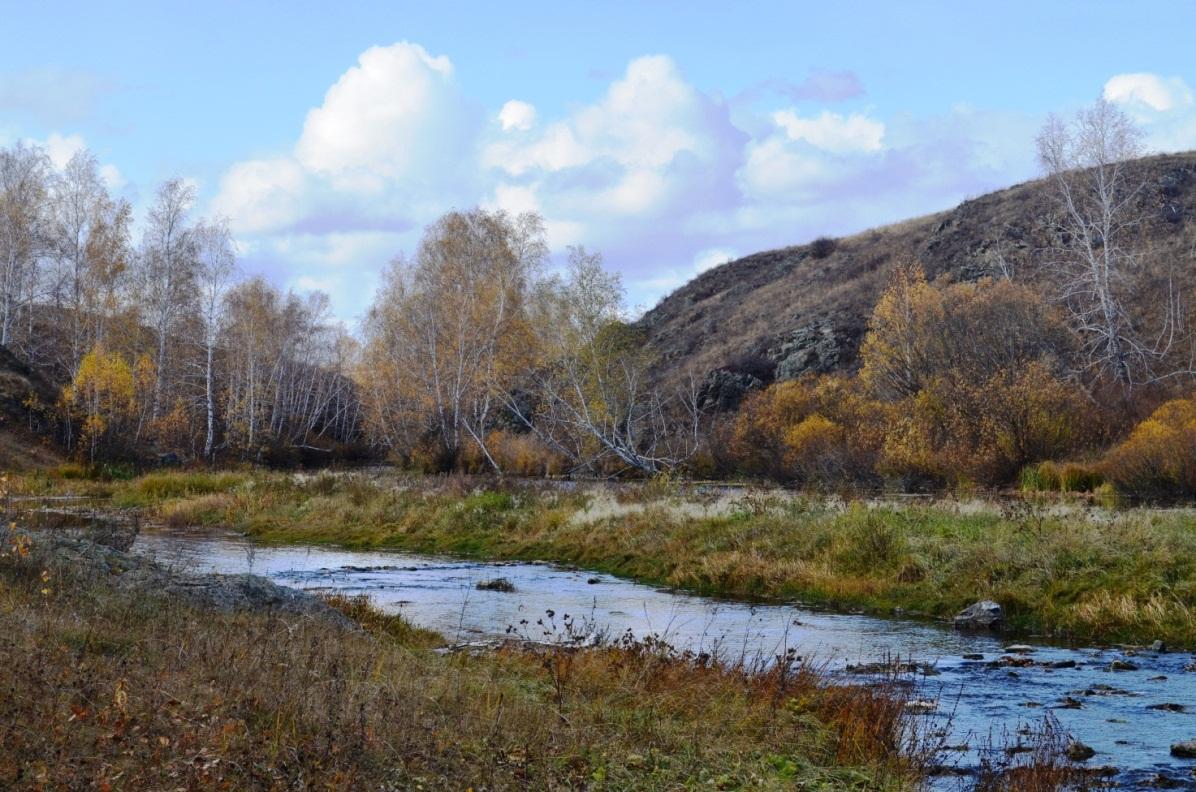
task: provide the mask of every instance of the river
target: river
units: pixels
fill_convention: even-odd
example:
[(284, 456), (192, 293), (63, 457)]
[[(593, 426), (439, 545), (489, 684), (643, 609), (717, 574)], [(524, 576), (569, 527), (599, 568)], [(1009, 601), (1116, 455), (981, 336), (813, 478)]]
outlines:
[[(1068, 647), (1027, 639), (1031, 651), (1006, 652), (1009, 642), (992, 636), (963, 634), (928, 622), (820, 612), (794, 605), (742, 603), (659, 589), (607, 575), (537, 563), (482, 562), (381, 551), (353, 551), (324, 547), (260, 546), (232, 533), (153, 530), (139, 534), (133, 549), (169, 565), (222, 573), (252, 572), (294, 588), (367, 596), (382, 610), (400, 613), (414, 624), (440, 632), (455, 644), (516, 634), (537, 640), (555, 628), (559, 636), (566, 621), (610, 635), (658, 636), (675, 647), (715, 653), (730, 661), (776, 656), (791, 648), (805, 659), (845, 673), (846, 666), (898, 658), (927, 664), (934, 671), (918, 677), (917, 699), (937, 699), (936, 709), (919, 715), (927, 731), (950, 729), (948, 743), (961, 749), (947, 753), (947, 762), (965, 769), (976, 765), (982, 745), (1016, 743), (1020, 732), (1041, 722), (1049, 712), (1069, 734), (1097, 751), (1088, 765), (1117, 767), (1121, 788), (1147, 787), (1164, 779), (1175, 788), (1196, 789), (1195, 764), (1169, 756), (1170, 744), (1196, 738), (1196, 673), (1185, 671), (1193, 655), (1116, 648)], [(514, 591), (478, 590), (478, 583), (502, 577), (511, 583)], [(1003, 656), (1028, 666), (999, 665)], [(1112, 670), (1115, 660), (1128, 670)]]

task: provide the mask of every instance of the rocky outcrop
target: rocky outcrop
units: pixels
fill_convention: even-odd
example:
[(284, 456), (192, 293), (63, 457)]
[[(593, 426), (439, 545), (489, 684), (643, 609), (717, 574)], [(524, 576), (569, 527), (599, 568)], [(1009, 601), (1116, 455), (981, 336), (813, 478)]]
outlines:
[(1003, 610), (999, 603), (989, 600), (984, 600), (972, 604), (955, 616), (953, 622), (955, 629), (970, 631), (999, 631), (1003, 625)]
[(700, 385), (697, 396), (699, 408), (708, 412), (723, 412), (735, 410), (747, 394), (763, 388), (766, 383), (750, 373), (732, 371), (725, 369), (718, 369), (708, 373)]
[(845, 338), (829, 321), (802, 326), (794, 331), (778, 345), (770, 356), (776, 361), (776, 376), (778, 380), (794, 379), (806, 373), (826, 373), (838, 368), (844, 352)]

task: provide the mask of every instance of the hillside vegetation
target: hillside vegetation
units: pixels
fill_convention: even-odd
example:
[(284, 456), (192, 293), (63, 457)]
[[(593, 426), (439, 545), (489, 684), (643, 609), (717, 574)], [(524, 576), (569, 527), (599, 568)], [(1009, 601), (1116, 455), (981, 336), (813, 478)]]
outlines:
[[(950, 210), (839, 239), (822, 239), (811, 243), (753, 254), (711, 269), (664, 298), (639, 321), (659, 357), (661, 375), (668, 376), (684, 370), (754, 372), (744, 361), (762, 357), (778, 380), (810, 372), (850, 371), (859, 366), (859, 351), (871, 314), (897, 267), (917, 261), (930, 281), (942, 277), (960, 283), (1012, 273), (1016, 279), (1038, 284), (1049, 277), (1049, 265), (1059, 254), (1052, 227), (1059, 213), (1057, 197), (1048, 178), (1022, 184), (966, 201)], [(1170, 264), (1180, 288), (1189, 292), (1196, 284), (1196, 152), (1143, 158), (1132, 164), (1145, 187), (1135, 198), (1135, 212), (1143, 219), (1137, 232), (1151, 261)], [(1162, 309), (1155, 292), (1141, 291), (1137, 301), (1149, 313)]]

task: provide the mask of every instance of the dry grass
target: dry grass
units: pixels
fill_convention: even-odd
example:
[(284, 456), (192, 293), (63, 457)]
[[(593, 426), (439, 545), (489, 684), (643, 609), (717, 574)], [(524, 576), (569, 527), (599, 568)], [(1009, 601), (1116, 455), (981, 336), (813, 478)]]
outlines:
[(717, 788), (902, 789), (916, 782), (915, 758), (901, 752), (908, 736), (901, 692), (887, 687), (836, 687), (809, 667), (779, 666), (769, 673), (751, 674), (650, 644), (627, 642), (591, 650), (553, 647), (443, 656), (430, 651), (437, 638), (374, 610), (361, 600), (336, 599), (333, 603), (365, 629), (348, 632), (320, 619), (201, 611), (176, 601), (122, 592), (31, 555), (9, 554), (0, 564), (0, 786), (7, 789), (391, 789), (536, 788), (644, 789)]

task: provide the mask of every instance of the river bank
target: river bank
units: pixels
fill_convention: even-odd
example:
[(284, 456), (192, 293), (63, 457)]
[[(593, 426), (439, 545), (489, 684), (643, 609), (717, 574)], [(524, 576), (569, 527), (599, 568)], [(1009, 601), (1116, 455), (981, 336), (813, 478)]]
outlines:
[(310, 608), (280, 608), (263, 601), (185, 596), (188, 586), (223, 587), (227, 582), (187, 572), (182, 586), (160, 585), (178, 574), (110, 548), (101, 550), (83, 540), (50, 541), (19, 531), (4, 534), (0, 557), (0, 662), (5, 670), (0, 707), (0, 780), (6, 788), (249, 788), (406, 789), (516, 788), (667, 789), (694, 787), (906, 790), (919, 781), (927, 761), (909, 743), (907, 695), (899, 686), (836, 685), (814, 668), (788, 665), (760, 674), (705, 661), (649, 643), (628, 641), (582, 650), (567, 646), (438, 654), (443, 638), (371, 608), (364, 600), (336, 597), (319, 604), (306, 595)]
[(948, 619), (973, 601), (989, 598), (1002, 604), (1011, 631), (1088, 642), (1149, 644), (1158, 639), (1178, 648), (1196, 648), (1196, 521), (1188, 510), (1131, 509), (1115, 511), (1055, 500), (888, 502), (811, 497), (776, 491), (732, 490), (650, 484), (615, 488), (409, 477), (392, 473), (303, 475), (235, 473), (158, 473), (127, 482), (101, 483), (45, 479), (21, 482), (26, 491), (92, 493), (105, 508), (135, 508), (171, 525), (223, 525), (264, 542), (318, 544), (452, 554), (472, 558), (546, 560), (604, 571), (637, 580), (715, 596), (794, 600), (836, 609)]

